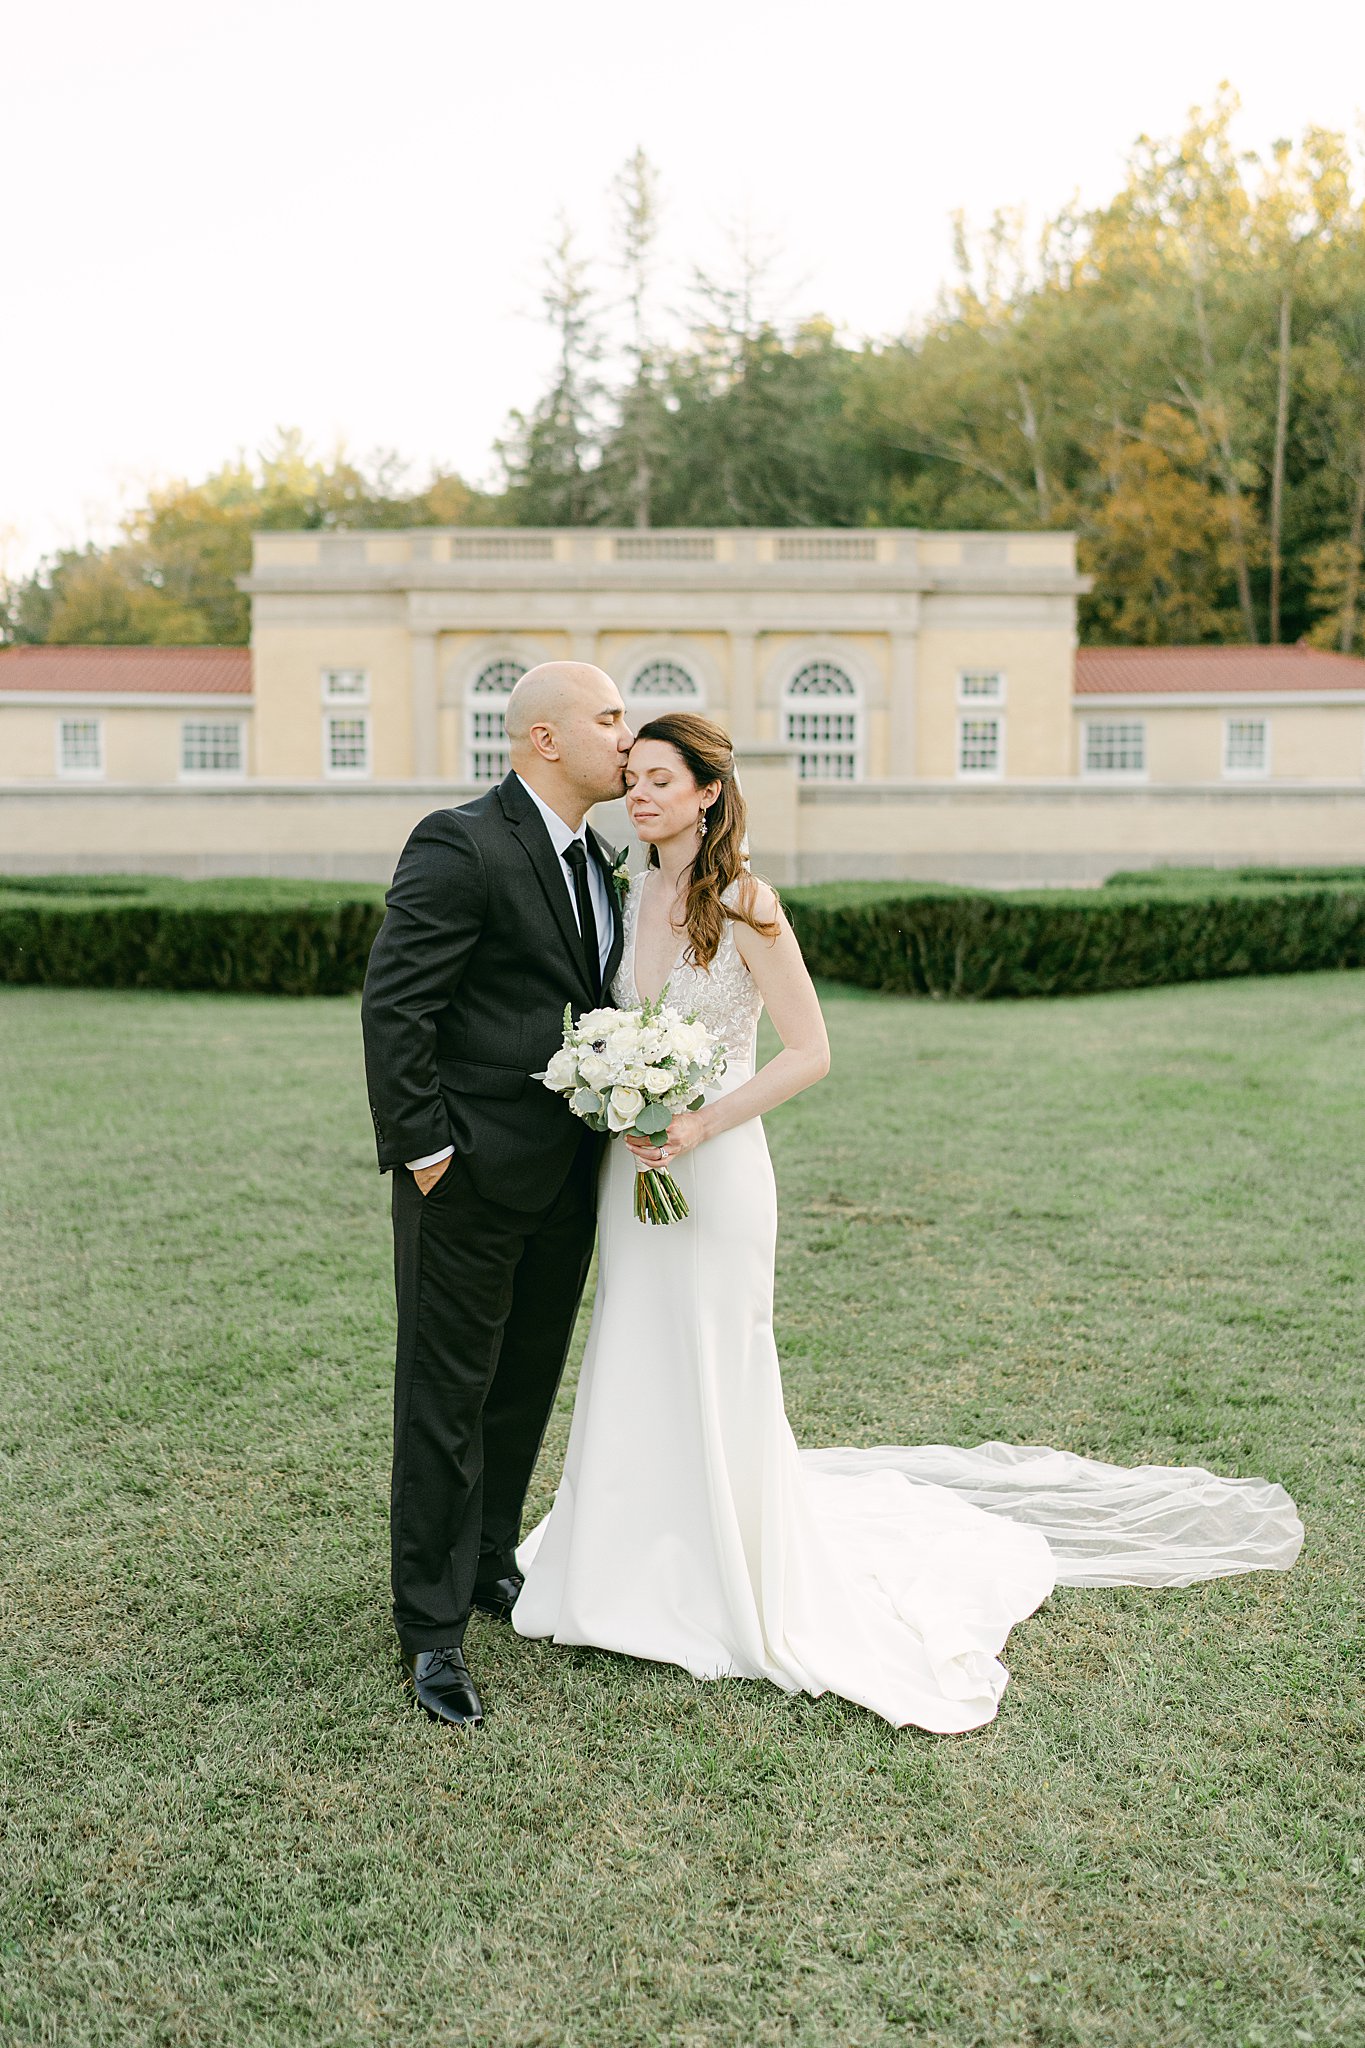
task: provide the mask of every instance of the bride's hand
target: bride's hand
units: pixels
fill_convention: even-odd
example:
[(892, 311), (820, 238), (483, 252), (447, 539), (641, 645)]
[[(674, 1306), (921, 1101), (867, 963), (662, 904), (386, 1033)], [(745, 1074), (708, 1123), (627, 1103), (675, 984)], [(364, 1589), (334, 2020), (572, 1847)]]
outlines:
[(625, 1139), (639, 1166), (647, 1168), (665, 1168), (703, 1142), (706, 1136), (702, 1113), (683, 1110), (675, 1115), (662, 1139), (656, 1142), (630, 1135)]

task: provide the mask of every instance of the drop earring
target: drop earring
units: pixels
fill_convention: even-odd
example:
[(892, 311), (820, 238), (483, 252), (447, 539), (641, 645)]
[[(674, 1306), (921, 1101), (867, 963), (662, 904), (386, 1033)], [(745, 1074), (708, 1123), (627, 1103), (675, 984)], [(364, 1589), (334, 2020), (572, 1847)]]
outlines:
[(704, 839), (708, 830), (707, 821), (707, 814), (704, 808), (699, 812), (698, 823), (698, 829), (700, 837)]

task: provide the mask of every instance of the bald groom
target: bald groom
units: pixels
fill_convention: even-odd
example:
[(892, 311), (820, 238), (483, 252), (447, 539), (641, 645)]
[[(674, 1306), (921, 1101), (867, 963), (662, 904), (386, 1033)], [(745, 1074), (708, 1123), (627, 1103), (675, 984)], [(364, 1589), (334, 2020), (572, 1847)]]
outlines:
[(584, 821), (591, 805), (620, 796), (631, 738), (617, 686), (593, 665), (552, 661), (526, 672), (506, 709), (511, 771), (498, 787), (472, 803), (430, 814), (413, 831), (398, 862), (361, 998), (366, 1072), (381, 1171), (392, 1172), (397, 1325), (391, 1524), (393, 1609), (406, 1683), (433, 1720), (477, 1728), (484, 1710), (462, 1650), (471, 1606), (506, 1619), (521, 1587), (514, 1559), (525, 1496), (563, 1367), (591, 1255), (601, 1139), (574, 1120), (563, 1101), (529, 1079), (559, 1045), (566, 1003), (577, 1013), (605, 998), (621, 955), (620, 910), (610, 880), (613, 850)]

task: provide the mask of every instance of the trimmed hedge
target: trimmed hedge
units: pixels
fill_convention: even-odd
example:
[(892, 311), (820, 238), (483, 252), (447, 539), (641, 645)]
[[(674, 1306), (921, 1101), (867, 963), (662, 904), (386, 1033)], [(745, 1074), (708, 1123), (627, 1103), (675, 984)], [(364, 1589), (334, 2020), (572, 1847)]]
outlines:
[(112, 878), (64, 877), (33, 879), (0, 877), (0, 982), (92, 987), (334, 996), (359, 990), (371, 946), (383, 916), (383, 891), (336, 885), (235, 881), (196, 884), (132, 878), (117, 888)]
[(51, 876), (22, 876), (0, 877), (0, 897), (16, 895), (26, 899), (30, 897), (94, 898), (146, 896), (156, 884), (143, 878), (100, 874), (59, 874)]
[(1104, 887), (1149, 890), (1155, 888), (1225, 890), (1249, 883), (1262, 883), (1278, 886), (1289, 884), (1326, 884), (1344, 882), (1365, 886), (1365, 865), (1333, 866), (1279, 867), (1247, 866), (1220, 868), (1159, 866), (1144, 870), (1116, 871), (1106, 878)]
[[(793, 889), (784, 897), (813, 973), (879, 991), (967, 999), (1088, 993), (1232, 976), (1365, 967), (1365, 874), (1346, 870), (1343, 881), (1283, 879), (1170, 870), (1097, 889), (991, 893), (929, 884), (844, 883)], [(383, 891), (358, 885), (242, 880), (190, 883), (158, 878), (0, 878), (0, 983), (333, 996), (358, 991), (383, 911)]]
[(785, 899), (812, 973), (886, 992), (969, 999), (1079, 994), (1209, 979), (1365, 966), (1365, 882), (1348, 885), (1226, 887), (1197, 891), (1127, 888), (1094, 891), (920, 893), (909, 886), (855, 895), (847, 888), (795, 890)]

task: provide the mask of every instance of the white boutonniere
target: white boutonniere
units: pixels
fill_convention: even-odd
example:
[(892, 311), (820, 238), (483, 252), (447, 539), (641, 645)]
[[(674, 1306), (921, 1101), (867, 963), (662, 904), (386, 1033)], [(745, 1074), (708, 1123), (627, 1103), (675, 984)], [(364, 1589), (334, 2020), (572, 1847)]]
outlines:
[(629, 890), (631, 879), (629, 868), (629, 848), (622, 848), (613, 852), (610, 879), (617, 896), (618, 902), (623, 901)]

